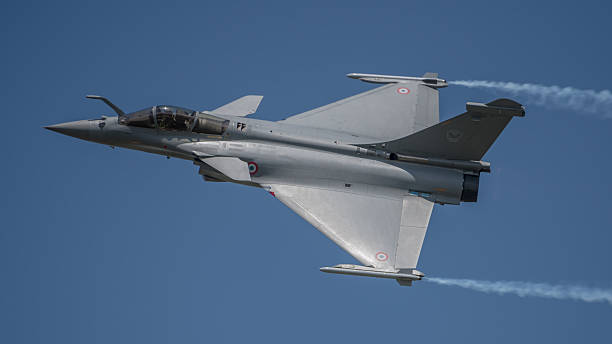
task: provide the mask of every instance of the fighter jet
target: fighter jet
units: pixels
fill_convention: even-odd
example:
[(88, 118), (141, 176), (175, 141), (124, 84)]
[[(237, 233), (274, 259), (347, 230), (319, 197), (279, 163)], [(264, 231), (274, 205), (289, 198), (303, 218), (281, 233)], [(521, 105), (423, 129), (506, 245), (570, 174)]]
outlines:
[(341, 264), (319, 269), (324, 272), (394, 279), (406, 287), (425, 276), (416, 267), (434, 204), (453, 204), (477, 201), (480, 172), (490, 172), (490, 164), (481, 159), (513, 117), (526, 115), (523, 105), (508, 99), (498, 99), (485, 104), (468, 102), (464, 113), (439, 123), (439, 89), (449, 85), (435, 73), (427, 73), (422, 77), (413, 77), (350, 73), (348, 77), (382, 86), (276, 122), (246, 117), (256, 112), (263, 96), (248, 95), (213, 110), (199, 111), (168, 105), (153, 106), (127, 114), (105, 97), (87, 96), (105, 102), (117, 115), (51, 125), (47, 129), (88, 141), (193, 161), (206, 181), (236, 183), (263, 189), (273, 195), (355, 258), (360, 264)]

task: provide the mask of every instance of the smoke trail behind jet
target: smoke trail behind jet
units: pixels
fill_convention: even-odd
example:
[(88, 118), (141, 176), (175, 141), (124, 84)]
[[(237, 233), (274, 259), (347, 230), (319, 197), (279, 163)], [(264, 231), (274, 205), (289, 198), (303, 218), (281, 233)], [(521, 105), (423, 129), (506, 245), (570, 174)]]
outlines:
[(527, 83), (502, 82), (475, 80), (460, 80), (458, 81), (450, 81), (449, 84), (459, 85), (472, 88), (482, 88), (500, 90), (511, 94), (515, 96), (525, 96), (528, 102), (545, 107), (561, 109), (569, 109), (581, 113), (586, 113), (595, 114), (602, 118), (612, 119), (612, 93), (608, 90), (597, 91), (593, 90), (584, 90), (571, 87), (549, 86)]
[(566, 285), (552, 285), (544, 283), (536, 283), (516, 281), (494, 281), (463, 279), (456, 279), (429, 277), (423, 280), (449, 286), (456, 286), (486, 293), (493, 293), (501, 295), (508, 294), (513, 294), (522, 297), (534, 297), (549, 298), (563, 300), (574, 300), (586, 302), (606, 302), (612, 306), (612, 290)]

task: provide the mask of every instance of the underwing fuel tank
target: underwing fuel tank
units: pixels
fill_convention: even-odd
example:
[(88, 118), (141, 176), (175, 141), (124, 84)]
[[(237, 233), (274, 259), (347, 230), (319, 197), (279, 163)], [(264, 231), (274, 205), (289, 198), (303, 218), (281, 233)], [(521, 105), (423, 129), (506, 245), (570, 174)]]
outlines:
[(411, 286), (413, 280), (421, 280), (425, 275), (421, 272), (415, 269), (411, 269), (407, 271), (400, 270), (396, 272), (380, 270), (371, 267), (349, 264), (341, 264), (331, 267), (321, 267), (319, 271), (330, 273), (371, 277), (383, 278), (396, 279), (401, 286)]

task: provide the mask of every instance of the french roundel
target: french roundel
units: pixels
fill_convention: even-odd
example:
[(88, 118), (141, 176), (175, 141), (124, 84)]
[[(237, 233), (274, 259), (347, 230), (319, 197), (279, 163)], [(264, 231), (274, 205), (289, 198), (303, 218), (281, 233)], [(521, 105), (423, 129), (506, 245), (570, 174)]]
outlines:
[(398, 88), (397, 91), (400, 94), (409, 94), (410, 92), (411, 91), (407, 88), (401, 87), (402, 88)]
[(258, 167), (256, 163), (254, 162), (249, 162), (248, 165), (248, 169), (250, 174), (253, 175), (258, 172)]
[(388, 255), (384, 252), (377, 252), (376, 255), (375, 254), (377, 260), (382, 261), (386, 261), (388, 259)]

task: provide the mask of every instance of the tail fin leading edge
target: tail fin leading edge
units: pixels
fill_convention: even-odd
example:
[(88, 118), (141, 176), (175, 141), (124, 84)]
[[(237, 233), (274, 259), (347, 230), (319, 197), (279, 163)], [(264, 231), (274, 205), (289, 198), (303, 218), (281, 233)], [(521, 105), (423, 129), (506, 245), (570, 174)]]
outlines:
[(405, 137), (385, 143), (387, 150), (395, 153), (421, 157), (431, 157), (454, 160), (481, 160), (484, 155), (509, 122), (515, 116), (524, 117), (525, 111), (522, 105), (512, 100), (506, 99), (498, 99), (486, 104), (468, 102), (466, 106), (467, 112), (437, 124)]

